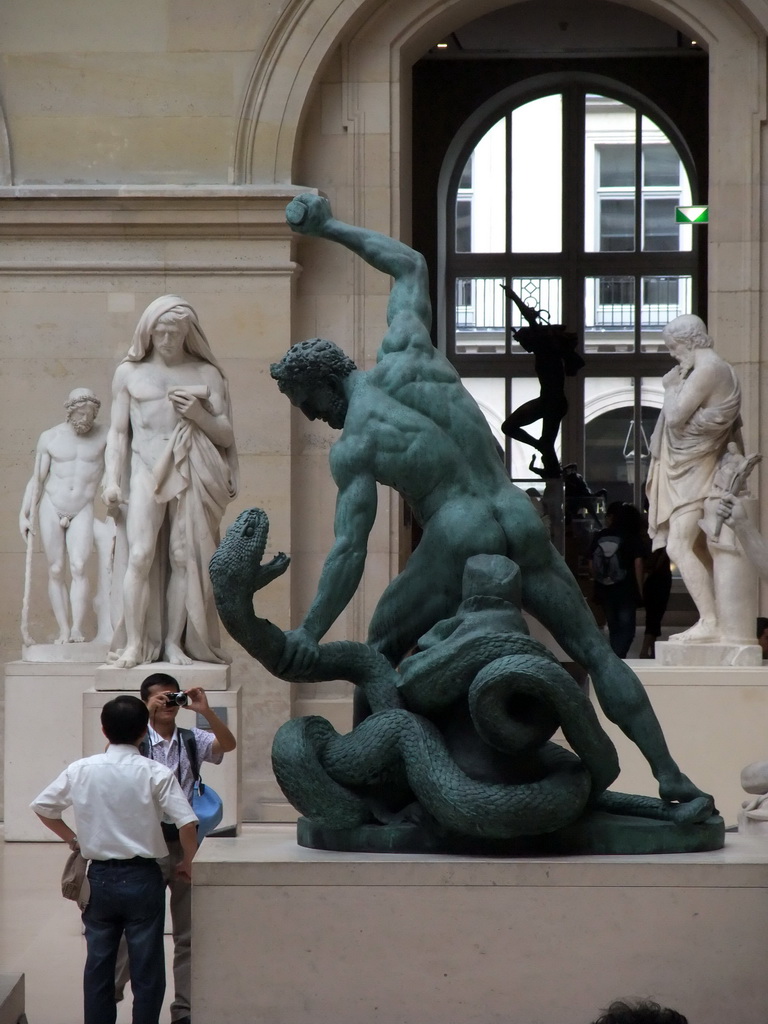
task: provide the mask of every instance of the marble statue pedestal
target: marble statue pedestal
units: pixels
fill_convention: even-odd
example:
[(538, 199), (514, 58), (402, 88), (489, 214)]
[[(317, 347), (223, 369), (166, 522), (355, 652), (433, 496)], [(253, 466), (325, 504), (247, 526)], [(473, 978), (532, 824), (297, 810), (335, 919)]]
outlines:
[(762, 662), (762, 650), (757, 643), (742, 644), (734, 643), (679, 643), (672, 640), (655, 642), (655, 662), (661, 666), (689, 667), (718, 666), (760, 667)]
[(19, 661), (6, 664), (5, 671), (5, 714), (4, 837), (6, 841), (51, 841), (54, 837), (39, 821), (28, 806), (44, 787), (56, 777), (67, 764), (83, 755), (83, 720), (82, 693), (93, 684), (94, 664), (72, 662), (56, 664)]
[[(629, 660), (629, 664), (641, 680), (661, 725), (671, 753), (683, 771), (702, 789), (714, 795), (716, 804), (728, 827), (735, 825), (742, 802), (747, 796), (741, 787), (740, 774), (746, 764), (765, 759), (768, 751), (768, 667), (712, 666), (664, 666), (653, 660)], [(601, 723), (617, 747), (622, 772), (611, 788), (618, 791), (658, 796), (658, 787), (645, 760), (635, 745), (605, 715), (593, 699)]]
[[(99, 716), (102, 705), (118, 693), (138, 692), (142, 680), (153, 671), (167, 671), (174, 675), (184, 690), (199, 684), (207, 690), (211, 707), (221, 708), (236, 736), (240, 735), (241, 688), (229, 689), (229, 667), (197, 663), (190, 666), (173, 666), (157, 663), (120, 671), (92, 663), (18, 661), (7, 664), (5, 670), (5, 759), (4, 788), (5, 810), (4, 837), (6, 841), (56, 841), (29, 808), (30, 801), (72, 761), (103, 750), (106, 742), (100, 729)], [(241, 821), (241, 744), (237, 750), (226, 756), (221, 766), (206, 765), (202, 775), (221, 795), (225, 805), (225, 818), (221, 825), (238, 828)], [(196, 725), (194, 713), (182, 711), (178, 723), (188, 726)]]
[(292, 826), (250, 826), (235, 840), (207, 840), (194, 862), (193, 1001), (198, 1019), (224, 1024), (261, 1020), (270, 1024), (394, 1024), (443, 1024), (449, 1022), (557, 1024), (594, 1020), (599, 1009), (618, 996), (650, 996), (685, 1013), (695, 1024), (719, 1024), (737, 1014), (739, 1024), (764, 1024), (768, 995), (764, 939), (768, 900), (768, 844), (729, 835), (725, 849), (711, 853), (649, 857), (486, 858), (328, 853), (298, 848)]
[[(238, 743), (235, 751), (227, 754), (220, 765), (206, 763), (201, 766), (202, 780), (211, 785), (221, 797), (224, 805), (224, 811), (219, 830), (225, 829), (238, 831), (242, 820), (241, 778), (242, 744)], [(198, 666), (185, 667), (182, 673), (176, 665), (174, 674), (183, 690), (195, 685), (204, 685), (210, 705), (226, 723), (236, 737), (242, 736), (242, 701), (240, 685), (226, 690), (215, 689), (197, 681), (194, 671)], [(101, 709), (106, 702), (115, 696), (115, 692), (93, 688), (84, 692), (82, 696), (83, 738), (83, 757), (102, 751), (105, 743), (100, 721)], [(178, 726), (188, 728), (205, 728), (207, 724), (189, 709), (181, 709), (177, 717)], [(131, 687), (121, 687), (119, 692), (131, 692)], [(148, 674), (144, 671), (149, 666), (141, 666), (142, 676)], [(203, 670), (219, 667), (202, 665)], [(103, 675), (96, 681), (103, 682)]]
[(138, 692), (144, 679), (153, 673), (163, 673), (171, 675), (178, 681), (180, 688), (185, 690), (195, 686), (201, 686), (207, 691), (228, 689), (230, 678), (230, 666), (198, 662), (188, 665), (176, 665), (163, 661), (126, 668), (119, 668), (106, 664), (96, 666), (93, 678), (93, 686), (100, 691), (115, 691), (125, 693)]

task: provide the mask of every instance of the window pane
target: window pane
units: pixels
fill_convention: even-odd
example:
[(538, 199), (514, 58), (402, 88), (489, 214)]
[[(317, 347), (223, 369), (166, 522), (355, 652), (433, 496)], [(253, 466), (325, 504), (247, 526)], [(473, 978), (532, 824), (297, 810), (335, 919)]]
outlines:
[(634, 188), (635, 179), (635, 144), (597, 145), (598, 167), (598, 181), (599, 187), (613, 187), (617, 186)]
[(600, 197), (599, 202), (599, 236), (600, 240), (599, 251), (603, 252), (612, 251), (620, 251), (625, 252), (634, 250), (634, 217), (635, 203), (633, 198), (619, 199)]
[(459, 182), (459, 189), (472, 189), (472, 178), (473, 156), (471, 154), (466, 163)]
[(627, 471), (627, 450), (633, 450), (634, 420), (634, 382), (632, 377), (621, 378), (589, 377), (585, 379), (585, 465), (583, 474), (591, 490), (606, 489), (606, 504), (615, 501), (626, 501), (634, 503), (634, 490)]
[[(584, 198), (585, 250), (589, 252), (604, 251), (631, 251), (635, 248), (634, 233), (634, 214), (636, 143), (636, 112), (631, 106), (604, 96), (589, 94), (585, 97), (585, 128), (584, 151), (585, 187)], [(626, 201), (626, 206), (606, 205), (611, 202)]]
[(663, 143), (643, 146), (643, 182), (645, 186), (667, 186), (680, 187), (681, 164), (677, 153), (671, 143)]
[(666, 347), (660, 334), (669, 321), (682, 314), (692, 312), (692, 280), (690, 276), (660, 275), (643, 277), (641, 283), (642, 316), (641, 321), (641, 351), (646, 352), (666, 352)]
[(631, 276), (611, 276), (585, 278), (585, 352), (632, 352), (634, 348), (635, 302), (635, 278)]
[(675, 223), (675, 206), (692, 204), (691, 187), (683, 164), (678, 153), (666, 134), (648, 117), (642, 117), (643, 182), (643, 250), (648, 251), (691, 251), (693, 235), (691, 225)]
[[(537, 253), (562, 251), (562, 97), (558, 94), (540, 98), (516, 108), (511, 115), (511, 193), (512, 251)], [(503, 163), (498, 170), (503, 174)]]
[(472, 238), (472, 199), (458, 198), (456, 204), (456, 252), (467, 252), (471, 251)]
[(463, 170), (456, 198), (456, 231), (455, 244), (457, 252), (506, 252), (506, 167), (505, 118), (501, 118), (479, 141)]
[(456, 354), (496, 354), (505, 352), (505, 335), (506, 297), (501, 286), (504, 282), (499, 278), (457, 278), (455, 288), (455, 308)]
[(678, 197), (669, 199), (653, 198), (645, 197), (643, 205), (643, 250), (648, 251), (679, 251), (679, 226), (675, 221), (675, 211), (678, 204)]

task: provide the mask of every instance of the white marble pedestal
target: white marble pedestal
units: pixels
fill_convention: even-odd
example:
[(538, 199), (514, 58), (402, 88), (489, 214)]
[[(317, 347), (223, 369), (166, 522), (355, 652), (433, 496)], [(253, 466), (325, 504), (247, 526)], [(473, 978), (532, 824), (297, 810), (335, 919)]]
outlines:
[[(16, 661), (7, 664), (5, 670), (5, 759), (4, 788), (5, 810), (4, 837), (6, 841), (53, 841), (53, 836), (37, 819), (28, 804), (71, 762), (104, 749), (105, 741), (100, 728), (99, 717), (101, 706), (119, 692), (138, 692), (142, 680), (152, 672), (167, 671), (174, 675), (184, 690), (199, 684), (205, 687), (211, 706), (225, 709), (229, 725), (237, 737), (240, 733), (241, 688), (229, 689), (229, 667), (197, 663), (190, 666), (174, 666), (158, 663), (121, 671), (92, 663)], [(241, 750), (239, 745), (234, 753), (226, 756), (221, 766), (207, 765), (202, 771), (203, 777), (220, 793), (225, 805), (225, 817), (220, 827), (237, 827), (241, 820)], [(193, 712), (181, 712), (179, 718), (180, 725), (192, 726), (196, 724)]]
[(51, 841), (54, 837), (39, 821), (28, 806), (44, 787), (56, 777), (68, 763), (83, 756), (83, 691), (93, 685), (94, 665), (85, 663), (41, 663), (18, 661), (5, 666), (5, 705), (4, 836), (6, 841)]
[[(238, 743), (236, 750), (226, 755), (220, 765), (206, 763), (201, 766), (202, 780), (211, 785), (221, 797), (224, 805), (224, 813), (219, 829), (239, 829), (242, 819), (241, 780), (242, 744)], [(241, 723), (242, 703), (240, 686), (225, 690), (214, 689), (197, 682), (197, 676), (191, 682), (188, 675), (196, 666), (183, 669), (187, 675), (184, 679), (177, 667), (173, 674), (183, 689), (187, 689), (194, 685), (204, 685), (210, 705), (225, 721), (236, 738), (242, 735)], [(102, 751), (105, 742), (100, 722), (101, 709), (106, 702), (115, 696), (114, 692), (101, 689), (88, 689), (82, 696), (83, 736), (83, 757)], [(196, 714), (188, 709), (181, 709), (177, 717), (177, 724), (184, 728), (205, 727), (205, 722), (197, 720)], [(124, 687), (119, 692), (131, 692), (131, 687)]]
[(249, 826), (239, 839), (206, 841), (194, 863), (193, 954), (193, 1003), (198, 1020), (220, 1024), (361, 1024), (586, 1024), (610, 1001), (621, 996), (650, 996), (685, 1013), (694, 1024), (764, 1024), (768, 993), (764, 943), (768, 903), (768, 844), (729, 835), (726, 848), (716, 853), (651, 857), (576, 857), (520, 860), (326, 853), (297, 848), (290, 826)]
[[(768, 759), (768, 667), (710, 666), (663, 666), (653, 660), (629, 660), (630, 665), (642, 682), (661, 725), (670, 751), (682, 770), (702, 789), (714, 795), (716, 804), (727, 826), (735, 825), (742, 802), (746, 797), (740, 782), (741, 769), (749, 762)], [(622, 772), (611, 788), (620, 791), (658, 796), (658, 787), (642, 754), (617, 726), (607, 720), (592, 696), (601, 723), (617, 747)]]

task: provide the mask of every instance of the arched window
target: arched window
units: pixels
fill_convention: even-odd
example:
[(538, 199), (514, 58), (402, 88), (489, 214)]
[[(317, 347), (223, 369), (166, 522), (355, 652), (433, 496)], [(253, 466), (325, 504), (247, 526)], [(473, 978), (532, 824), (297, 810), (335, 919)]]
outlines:
[[(443, 162), (439, 185), (438, 340), (484, 411), (505, 452), (512, 477), (524, 487), (536, 482), (540, 459), (528, 468), (536, 449), (504, 436), (500, 426), (513, 410), (540, 394), (532, 358), (514, 338), (514, 331), (526, 321), (508, 294), (510, 288), (528, 305), (576, 333), (587, 366), (568, 381), (569, 412), (556, 447), (563, 463), (575, 462), (593, 489), (606, 488), (609, 500), (628, 500), (642, 506), (650, 434), (662, 401), (661, 377), (671, 364), (660, 333), (667, 322), (683, 313), (698, 311), (698, 229), (676, 219), (676, 208), (698, 202), (696, 174), (690, 154), (678, 130), (662, 112), (620, 83), (600, 76), (575, 73), (542, 75), (496, 95), (481, 106), (457, 132)], [(540, 421), (525, 428), (538, 438)]]

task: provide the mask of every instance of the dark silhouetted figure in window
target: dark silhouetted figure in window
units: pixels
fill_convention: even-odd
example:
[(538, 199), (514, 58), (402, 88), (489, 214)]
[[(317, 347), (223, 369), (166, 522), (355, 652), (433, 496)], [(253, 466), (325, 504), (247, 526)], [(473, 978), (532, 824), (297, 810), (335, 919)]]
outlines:
[[(503, 432), (508, 436), (531, 446), (541, 454), (542, 468), (534, 466), (535, 457), (531, 460), (530, 469), (545, 479), (559, 478), (561, 474), (560, 462), (555, 450), (555, 443), (561, 422), (567, 412), (568, 404), (565, 392), (565, 376), (574, 376), (586, 364), (576, 350), (578, 342), (578, 335), (566, 331), (563, 325), (553, 325), (542, 321), (542, 311), (538, 311), (522, 302), (510, 286), (502, 286), (507, 294), (516, 304), (529, 324), (512, 331), (515, 338), (525, 350), (533, 354), (535, 370), (540, 386), (540, 394), (537, 398), (525, 403), (513, 412), (502, 425)], [(537, 439), (523, 428), (542, 419), (541, 437)]]

